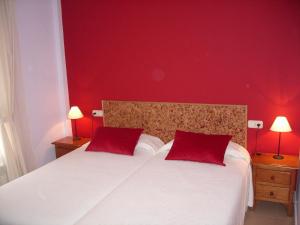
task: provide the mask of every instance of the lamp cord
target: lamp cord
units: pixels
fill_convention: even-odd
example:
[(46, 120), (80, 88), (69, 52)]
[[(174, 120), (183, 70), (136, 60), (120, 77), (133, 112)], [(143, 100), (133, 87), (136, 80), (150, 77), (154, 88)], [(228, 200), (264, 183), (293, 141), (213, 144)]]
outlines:
[(94, 118), (92, 115), (91, 129), (91, 138), (93, 138), (94, 134)]
[(256, 134), (255, 147), (255, 154), (257, 154), (257, 149), (258, 141), (258, 137), (260, 124), (257, 124)]

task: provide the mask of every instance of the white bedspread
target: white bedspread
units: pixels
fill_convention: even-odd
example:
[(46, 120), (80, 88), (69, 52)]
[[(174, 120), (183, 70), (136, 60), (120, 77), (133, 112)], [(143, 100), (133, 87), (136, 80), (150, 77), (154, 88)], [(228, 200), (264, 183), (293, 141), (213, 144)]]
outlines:
[(5, 185), (0, 188), (0, 225), (69, 225), (74, 224), (77, 220), (83, 216), (101, 200), (110, 193), (146, 161), (154, 155), (148, 151), (140, 151), (131, 156), (97, 152), (85, 152), (86, 144), (79, 149), (72, 152), (32, 172)]
[(251, 176), (249, 161), (227, 156), (225, 160), (226, 167), (209, 164), (199, 163), (184, 161), (164, 161), (166, 151), (159, 154), (145, 164), (124, 183), (117, 188), (79, 221), (76, 225), (184, 225), (242, 225), (244, 221), (245, 210), (247, 205)]
[(226, 150), (225, 159), (226, 167), (216, 165), (183, 161), (168, 161), (164, 160), (167, 153), (166, 149), (170, 149), (170, 144), (165, 145), (157, 155), (153, 156), (156, 151), (152, 151), (159, 143), (154, 144), (147, 139), (140, 146), (143, 150), (135, 152), (135, 156), (129, 156), (97, 152), (84, 152), (86, 145), (52, 162), (45, 166), (1, 187), (0, 188), (0, 225), (133, 225), (242, 225), (247, 204), (251, 206), (253, 198), (251, 179), (251, 170), (249, 162), (249, 155), (245, 149), (232, 143)]

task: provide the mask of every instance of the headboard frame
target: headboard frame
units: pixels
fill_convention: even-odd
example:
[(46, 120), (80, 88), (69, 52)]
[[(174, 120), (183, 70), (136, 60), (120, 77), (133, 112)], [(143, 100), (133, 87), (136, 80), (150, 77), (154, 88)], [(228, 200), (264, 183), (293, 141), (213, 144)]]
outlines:
[(233, 141), (245, 147), (247, 142), (247, 105), (227, 105), (205, 104), (183, 103), (148, 102), (127, 101), (102, 100), (102, 107), (104, 111), (104, 126), (117, 127), (144, 128), (145, 133), (160, 137), (165, 143), (173, 139), (176, 129), (181, 130), (195, 132), (199, 132), (207, 134), (228, 134), (233, 136)]

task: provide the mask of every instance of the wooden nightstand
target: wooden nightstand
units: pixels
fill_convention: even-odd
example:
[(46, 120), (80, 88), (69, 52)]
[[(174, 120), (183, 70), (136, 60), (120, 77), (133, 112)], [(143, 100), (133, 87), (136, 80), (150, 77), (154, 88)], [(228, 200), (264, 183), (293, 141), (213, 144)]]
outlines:
[(297, 173), (298, 168), (299, 170), (299, 160), (297, 156), (284, 155), (284, 159), (280, 160), (274, 159), (273, 156), (275, 154), (269, 154), (265, 153), (267, 154), (256, 155), (252, 157), (253, 175), (254, 194), (254, 198), (255, 202), (259, 200), (277, 202), (286, 205), (288, 211), (288, 215), (292, 217), (293, 211), (293, 198), (296, 185)]
[(73, 140), (73, 137), (66, 137), (61, 139), (60, 139), (52, 143), (53, 144), (55, 145), (56, 157), (57, 158), (58, 158), (72, 151), (77, 148), (81, 147), (84, 144), (90, 141), (90, 139), (88, 138), (81, 138), (78, 140)]

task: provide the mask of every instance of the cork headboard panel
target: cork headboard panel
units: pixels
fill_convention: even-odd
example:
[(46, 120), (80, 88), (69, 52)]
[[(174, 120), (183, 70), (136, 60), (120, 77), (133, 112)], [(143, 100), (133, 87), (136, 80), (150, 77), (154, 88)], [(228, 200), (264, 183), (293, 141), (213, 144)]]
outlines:
[(144, 128), (145, 133), (160, 137), (165, 142), (169, 141), (174, 138), (174, 136), (176, 129), (185, 131), (198, 132), (209, 134), (228, 134), (233, 136), (233, 141), (245, 147), (247, 142), (247, 105), (226, 105), (204, 104), (180, 103), (148, 102), (126, 101), (118, 101), (102, 100), (102, 107), (104, 111), (104, 126), (117, 127)]

